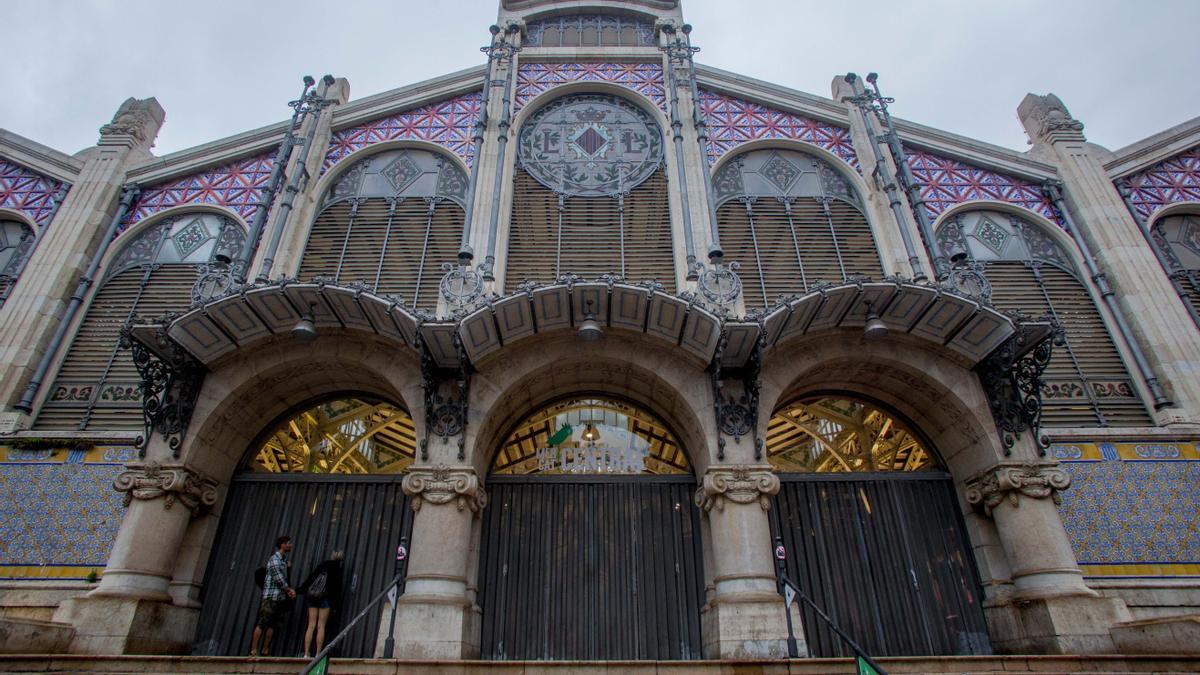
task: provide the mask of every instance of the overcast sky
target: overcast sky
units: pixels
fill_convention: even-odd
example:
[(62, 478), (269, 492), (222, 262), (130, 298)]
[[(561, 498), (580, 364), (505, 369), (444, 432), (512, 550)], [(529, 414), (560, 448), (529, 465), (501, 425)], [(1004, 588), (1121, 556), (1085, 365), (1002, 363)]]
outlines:
[[(1200, 0), (1003, 0), (682, 0), (701, 63), (827, 97), (834, 74), (877, 71), (885, 94), (897, 98), (892, 111), (900, 117), (1018, 150), (1027, 148), (1015, 111), (1025, 92), (1056, 93), (1085, 125), (1088, 139), (1115, 150), (1200, 114), (1200, 88), (1194, 76), (1200, 65)], [(168, 115), (154, 152), (165, 154), (285, 119), (303, 74), (347, 76), (355, 99), (483, 63), (479, 49), (496, 17), (497, 0), (340, 0), (222, 0), (185, 3), (156, 0), (0, 0), (5, 92), (0, 108), (0, 126), (70, 154), (89, 146), (124, 98), (156, 96)]]

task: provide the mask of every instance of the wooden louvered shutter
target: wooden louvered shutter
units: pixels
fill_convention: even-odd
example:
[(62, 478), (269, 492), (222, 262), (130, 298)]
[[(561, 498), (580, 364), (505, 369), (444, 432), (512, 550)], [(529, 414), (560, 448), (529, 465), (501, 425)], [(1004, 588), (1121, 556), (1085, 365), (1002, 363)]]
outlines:
[(355, 211), (351, 202), (343, 202), (327, 207), (315, 219), (303, 257), (298, 276), (306, 281), (322, 275), (342, 283), (362, 281), (374, 287), (378, 293), (395, 294), (407, 303), (433, 311), (437, 305), (442, 263), (456, 261), (464, 217), (462, 209), (451, 201), (439, 201), (430, 215), (429, 202), (421, 198), (408, 198), (396, 201), (394, 213), (389, 199), (372, 198), (363, 200)]
[(1067, 345), (1056, 348), (1044, 376), (1046, 386), (1043, 392), (1043, 422), (1046, 426), (1067, 427), (1114, 426), (1151, 426), (1153, 422), (1138, 394), (1100, 314), (1086, 289), (1074, 276), (1055, 266), (1042, 263), (1039, 277), (1025, 262), (1006, 262), (987, 263), (986, 275), (992, 287), (992, 302), (1001, 309), (1017, 309), (1032, 315), (1054, 314), (1066, 329)]
[(506, 283), (510, 291), (526, 279), (551, 283), (559, 274), (574, 273), (589, 280), (607, 273), (619, 274), (632, 283), (655, 279), (673, 293), (675, 286), (674, 261), (665, 174), (661, 168), (625, 197), (623, 215), (618, 198), (600, 197), (569, 197), (564, 199), (560, 230), (559, 197), (522, 170), (517, 171), (508, 246)]
[(828, 200), (828, 214), (820, 200), (812, 198), (793, 199), (790, 203), (790, 223), (787, 205), (776, 198), (759, 198), (752, 202), (749, 213), (743, 201), (733, 200), (718, 208), (718, 226), (726, 261), (738, 261), (742, 266), (740, 273), (744, 286), (743, 296), (748, 307), (772, 306), (781, 295), (800, 294), (817, 282), (839, 283), (849, 276), (882, 277), (882, 269), (873, 236), (865, 217), (853, 206), (839, 200)]
[(1200, 271), (1193, 270), (1188, 272), (1185, 277), (1181, 278), (1180, 282), (1185, 292), (1188, 301), (1197, 312), (1200, 312)]
[(189, 306), (197, 271), (193, 265), (163, 265), (148, 272), (144, 266), (127, 269), (108, 279), (96, 293), (64, 359), (48, 398), (34, 425), (36, 429), (82, 430), (87, 429), (115, 430), (140, 429), (143, 425), (139, 386), (141, 381), (128, 350), (119, 348), (119, 331), (130, 317), (146, 320), (156, 319), (165, 313), (181, 311)]

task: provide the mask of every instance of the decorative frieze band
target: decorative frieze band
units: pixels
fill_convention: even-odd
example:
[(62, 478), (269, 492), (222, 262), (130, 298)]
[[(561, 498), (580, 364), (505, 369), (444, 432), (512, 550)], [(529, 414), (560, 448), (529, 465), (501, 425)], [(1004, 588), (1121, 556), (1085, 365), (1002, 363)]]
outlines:
[(454, 500), (459, 511), (469, 508), (474, 514), (487, 505), (487, 496), (474, 471), (468, 468), (450, 468), (444, 465), (433, 467), (413, 467), (403, 480), (401, 489), (412, 498), (412, 509), (418, 512), (425, 501), (435, 505), (446, 504)]
[(768, 467), (756, 466), (732, 466), (732, 467), (710, 470), (704, 477), (695, 497), (696, 504), (707, 513), (715, 507), (719, 511), (724, 509), (726, 500), (735, 504), (749, 504), (757, 501), (764, 511), (770, 508), (770, 497), (780, 491), (780, 480)]
[(116, 491), (124, 493), (124, 503), (127, 507), (134, 499), (149, 500), (164, 498), (164, 509), (171, 509), (177, 500), (195, 516), (214, 505), (217, 500), (217, 481), (182, 465), (162, 465), (152, 462), (141, 464), (133, 464), (117, 476), (113, 484)]
[(966, 498), (968, 503), (983, 510), (990, 517), (993, 509), (1006, 498), (1013, 507), (1017, 507), (1021, 496), (1037, 499), (1051, 498), (1057, 504), (1061, 503), (1060, 491), (1067, 489), (1071, 483), (1070, 474), (1053, 462), (1021, 462), (1002, 464), (974, 476), (966, 481)]

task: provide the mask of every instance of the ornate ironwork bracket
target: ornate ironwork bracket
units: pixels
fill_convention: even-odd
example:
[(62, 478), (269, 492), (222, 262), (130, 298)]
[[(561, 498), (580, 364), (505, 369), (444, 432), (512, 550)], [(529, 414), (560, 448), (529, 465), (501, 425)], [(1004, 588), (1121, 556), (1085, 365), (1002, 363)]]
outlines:
[(1050, 440), (1040, 432), (1042, 405), (1043, 374), (1050, 360), (1054, 346), (1065, 344), (1065, 330), (1055, 321), (1036, 322), (1022, 321), (1018, 319), (1015, 323), (1018, 331), (975, 368), (988, 400), (989, 406), (1007, 457), (1023, 431), (1032, 431), (1040, 455), (1045, 456)]
[(174, 458), (179, 458), (182, 445), (207, 369), (167, 335), (165, 325), (155, 329), (155, 350), (133, 338), (131, 325), (127, 324), (120, 332), (121, 347), (131, 349), (134, 363), (142, 379), (141, 390), (145, 432), (136, 442), (139, 449), (139, 457), (144, 457), (152, 433), (157, 432), (166, 440)]
[[(457, 331), (454, 332), (454, 341), (460, 364), (458, 368), (442, 368), (437, 365), (424, 341), (420, 340), (421, 364), (427, 433), (420, 443), (421, 461), (428, 461), (428, 438), (431, 433), (446, 442), (452, 437), (458, 436), (458, 460), (465, 460), (465, 446), (466, 430), (469, 408), (469, 390), (471, 367)], [(447, 389), (452, 391), (448, 394), (444, 393)]]
[[(728, 332), (724, 327), (710, 367), (714, 408), (718, 430), (718, 460), (723, 461), (725, 457), (725, 436), (732, 436), (736, 442), (749, 433), (755, 445), (755, 461), (763, 458), (763, 443), (757, 433), (759, 408), (761, 349), (761, 344), (756, 343), (753, 352), (745, 365), (732, 371), (723, 369), (721, 364), (723, 352), (728, 340)], [(740, 394), (724, 394), (725, 384), (740, 380), (741, 390)]]

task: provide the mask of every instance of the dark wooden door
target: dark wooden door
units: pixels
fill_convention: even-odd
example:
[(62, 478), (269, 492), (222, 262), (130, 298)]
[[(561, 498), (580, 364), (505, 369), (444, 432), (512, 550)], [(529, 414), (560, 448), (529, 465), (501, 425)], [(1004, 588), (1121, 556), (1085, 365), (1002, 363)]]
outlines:
[(701, 659), (700, 615), (704, 590), (699, 512), (693, 501), (695, 482), (691, 476), (665, 477), (640, 476), (621, 478), (589, 476), (493, 477), (488, 483), (490, 502), (483, 514), (479, 577), (479, 603), (483, 611), (481, 657), (488, 659)]
[[(807, 595), (873, 656), (916, 655), (989, 654), (991, 650), (981, 606), (981, 587), (956, 504), (950, 477), (940, 471), (900, 474), (781, 474), (782, 487), (770, 512), (773, 533), (782, 537), (788, 552), (788, 574)], [(803, 617), (808, 645), (813, 656), (826, 657), (853, 655), (834, 633), (806, 605)]]
[[(410, 530), (411, 512), (400, 486), (400, 476), (360, 476), (267, 474), (235, 477), (227, 498), (201, 596), (203, 604), (193, 653), (208, 655), (247, 655), (262, 591), (254, 585), (253, 572), (267, 562), (277, 536), (285, 534), (293, 538), (289, 581), (298, 586), (312, 569), (335, 549), (345, 551), (345, 598), (342, 609), (331, 616), (326, 633), (327, 642), (376, 595), (384, 589), (393, 577), (395, 553), (401, 534)], [(353, 657), (373, 657), (379, 626), (379, 612), (371, 612), (351, 631), (334, 655)], [(276, 639), (271, 654), (292, 657), (301, 653), (306, 611), (300, 598)]]

